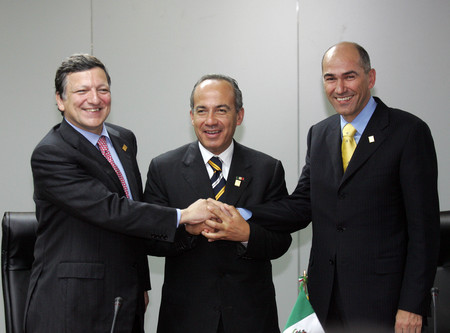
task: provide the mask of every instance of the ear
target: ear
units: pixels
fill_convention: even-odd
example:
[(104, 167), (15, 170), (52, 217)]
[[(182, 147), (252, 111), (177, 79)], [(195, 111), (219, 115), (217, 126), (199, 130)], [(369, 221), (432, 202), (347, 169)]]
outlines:
[(58, 108), (61, 112), (64, 112), (65, 110), (65, 108), (63, 100), (58, 92), (57, 94), (56, 92), (56, 100)]
[(192, 110), (190, 110), (191, 124), (194, 125), (194, 115)]
[(243, 122), (244, 116), (244, 108), (242, 108), (238, 111), (237, 116), (237, 125), (239, 125)]
[(376, 73), (375, 69), (372, 68), (369, 72), (368, 74), (369, 76), (369, 89), (372, 89), (374, 87), (376, 79)]

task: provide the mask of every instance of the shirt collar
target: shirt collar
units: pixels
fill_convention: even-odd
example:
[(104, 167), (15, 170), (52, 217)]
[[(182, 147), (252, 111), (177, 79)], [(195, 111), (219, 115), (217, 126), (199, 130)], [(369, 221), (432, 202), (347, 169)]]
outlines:
[(216, 155), (212, 153), (208, 150), (198, 141), (200, 151), (205, 164), (207, 164), (211, 157), (215, 156), (219, 157), (223, 164), (229, 167), (231, 164), (233, 154), (234, 150), (234, 141), (232, 141), (229, 147), (219, 155)]
[(96, 146), (98, 141), (101, 136), (103, 136), (107, 137), (110, 142), (110, 140), (109, 135), (107, 131), (105, 126), (103, 126), (102, 131), (100, 135), (84, 130), (74, 125), (65, 118), (64, 119), (65, 121), (78, 132), (82, 135), (90, 142), (95, 146)]
[[(371, 96), (367, 104), (364, 108), (358, 115), (351, 123), (356, 130), (357, 130), (357, 134), (360, 136), (364, 131), (370, 119), (374, 112), (377, 105), (377, 104), (373, 97)], [(344, 119), (341, 114), (340, 118), (341, 134), (343, 128), (348, 122), (344, 120)]]

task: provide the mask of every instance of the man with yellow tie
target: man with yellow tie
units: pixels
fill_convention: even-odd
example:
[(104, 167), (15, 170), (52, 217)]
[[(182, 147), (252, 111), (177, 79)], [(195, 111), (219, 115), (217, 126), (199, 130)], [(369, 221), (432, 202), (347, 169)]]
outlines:
[[(433, 140), (428, 126), (419, 118), (409, 113), (388, 107), (378, 98), (371, 96), (370, 89), (375, 85), (376, 71), (371, 67), (368, 53), (356, 43), (342, 42), (327, 50), (321, 62), (325, 94), (337, 113), (311, 127), (308, 136), (308, 148), (305, 165), (295, 191), (286, 199), (273, 203), (247, 208), (254, 214), (249, 221), (277, 231), (296, 231), (313, 222), (313, 235), (308, 274), (308, 288), (311, 304), (327, 332), (393, 332), (419, 332), (428, 309), (430, 292), (435, 274), (439, 243), (439, 205), (437, 191), (437, 163)], [(220, 231), (206, 235), (212, 239), (220, 239), (226, 236), (226, 227), (236, 222), (238, 213), (231, 208), (232, 218), (215, 209), (216, 214), (223, 220), (222, 224), (210, 221), (206, 224)]]

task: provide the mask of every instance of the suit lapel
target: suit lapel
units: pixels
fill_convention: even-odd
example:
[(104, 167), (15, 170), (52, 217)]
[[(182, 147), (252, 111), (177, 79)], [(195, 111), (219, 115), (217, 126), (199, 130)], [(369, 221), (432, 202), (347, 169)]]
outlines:
[(214, 194), (208, 174), (198, 146), (198, 142), (194, 142), (189, 145), (187, 150), (185, 154), (182, 159), (182, 164), (181, 173), (183, 177), (190, 186), (197, 197), (202, 198), (213, 198)]
[(377, 99), (378, 104), (361, 137), (346, 171), (342, 179), (341, 184), (343, 183), (357, 171), (362, 165), (378, 148), (383, 142), (388, 134), (385, 130), (389, 123), (387, 108), (387, 106), (382, 103), (381, 100)]
[(337, 114), (329, 125), (329, 130), (326, 130), (326, 143), (329, 151), (335, 177), (336, 180), (342, 178), (343, 170), (342, 162), (341, 145), (341, 133), (339, 117)]
[(252, 179), (251, 167), (251, 163), (245, 155), (243, 151), (242, 146), (238, 143), (234, 141), (234, 149), (232, 161), (226, 184), (226, 189), (224, 195), (223, 201), (231, 205), (236, 205)]
[(60, 132), (63, 139), (75, 149), (79, 151), (83, 155), (94, 161), (102, 165), (107, 165), (114, 171), (106, 160), (102, 155), (98, 149), (87, 140), (84, 136), (79, 133), (63, 120), (60, 126)]
[[(120, 193), (125, 194), (119, 179), (114, 170), (107, 160), (95, 146), (63, 120), (60, 126), (60, 132), (63, 139), (81, 154), (87, 158), (91, 162), (95, 163), (97, 169), (101, 169), (103, 173), (107, 174), (111, 182), (115, 184)], [(107, 127), (108, 132), (117, 152), (119, 153), (117, 147), (118, 142), (120, 141), (117, 136), (119, 133)], [(124, 167), (127, 174), (127, 178), (129, 182), (132, 181), (132, 183), (136, 181), (132, 170), (129, 166), (129, 163), (125, 163)], [(119, 154), (122, 164), (125, 159)], [(132, 192), (134, 198), (135, 192)]]

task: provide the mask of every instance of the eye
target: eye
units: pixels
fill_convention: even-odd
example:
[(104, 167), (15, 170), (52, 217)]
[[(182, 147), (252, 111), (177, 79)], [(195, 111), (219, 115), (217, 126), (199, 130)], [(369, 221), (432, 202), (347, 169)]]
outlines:
[(110, 90), (106, 88), (102, 88), (104, 89), (99, 89), (99, 93), (103, 94), (107, 94), (110, 93)]
[(335, 77), (325, 77), (325, 82), (332, 82), (336, 80)]
[(216, 111), (216, 112), (221, 115), (227, 114), (228, 110), (223, 108), (221, 108)]
[(202, 109), (198, 109), (194, 112), (198, 115), (202, 115), (206, 114), (206, 110)]

